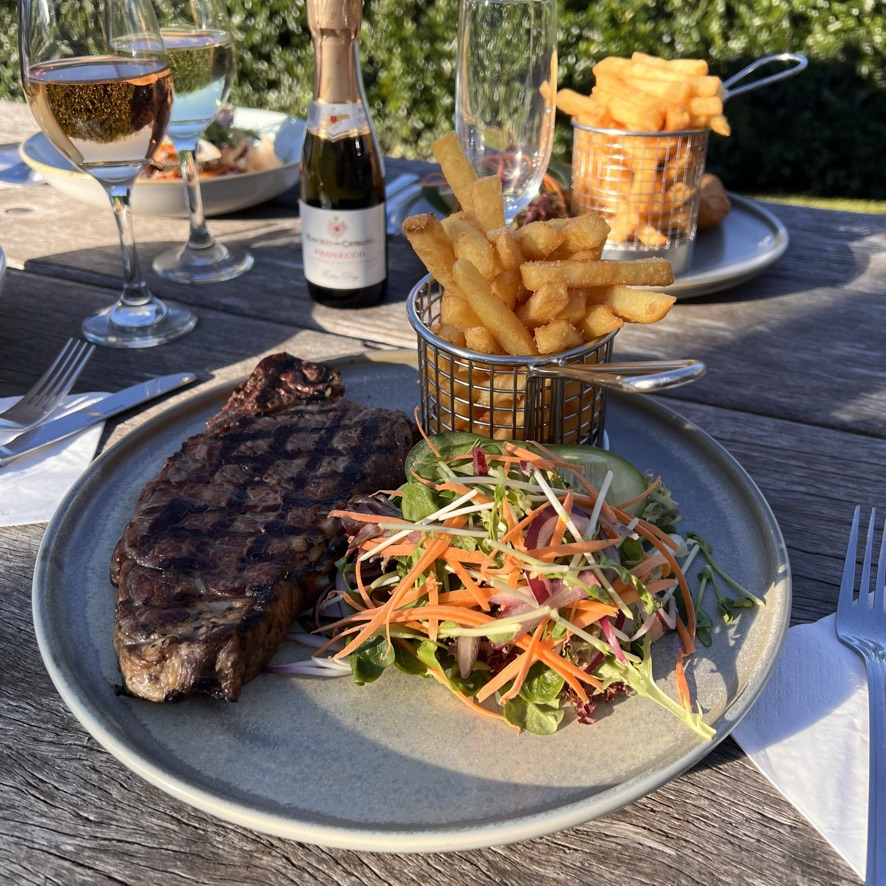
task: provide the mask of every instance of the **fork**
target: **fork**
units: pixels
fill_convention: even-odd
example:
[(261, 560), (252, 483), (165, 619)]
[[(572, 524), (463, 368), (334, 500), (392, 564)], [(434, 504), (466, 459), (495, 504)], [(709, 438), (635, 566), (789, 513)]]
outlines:
[(886, 604), (886, 526), (880, 546), (873, 594), (869, 592), (876, 510), (871, 510), (860, 580), (855, 594), (856, 555), (860, 515), (860, 507), (855, 508), (836, 613), (835, 632), (840, 641), (863, 657), (866, 667), (869, 692), (870, 736), (870, 760), (866, 878), (867, 886), (886, 886)]
[(41, 423), (44, 418), (50, 414), (71, 389), (94, 351), (95, 345), (81, 340), (69, 339), (44, 374), (18, 402), (0, 414), (0, 430), (7, 430), (19, 433), (30, 429)]

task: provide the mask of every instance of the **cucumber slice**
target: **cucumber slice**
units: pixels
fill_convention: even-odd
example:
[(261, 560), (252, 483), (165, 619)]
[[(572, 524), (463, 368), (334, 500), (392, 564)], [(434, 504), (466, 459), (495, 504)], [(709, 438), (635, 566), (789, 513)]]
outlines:
[[(596, 487), (600, 487), (608, 471), (613, 472), (613, 479), (606, 497), (608, 502), (617, 506), (630, 501), (641, 495), (649, 485), (647, 478), (631, 463), (623, 457), (613, 452), (589, 446), (575, 445), (550, 445), (545, 447), (567, 462), (580, 466), (585, 477)], [(625, 511), (635, 516), (640, 515), (646, 506), (646, 499), (641, 499)], [(567, 471), (564, 479), (570, 480)]]

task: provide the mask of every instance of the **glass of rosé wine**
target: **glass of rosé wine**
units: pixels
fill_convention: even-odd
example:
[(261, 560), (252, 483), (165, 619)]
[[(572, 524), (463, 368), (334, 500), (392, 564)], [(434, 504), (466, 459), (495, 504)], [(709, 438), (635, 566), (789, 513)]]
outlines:
[(19, 5), (19, 50), (23, 88), (34, 117), (46, 137), (75, 167), (95, 178), (107, 193), (118, 229), (123, 260), (124, 288), (116, 303), (86, 318), (81, 329), (86, 339), (119, 349), (148, 347), (170, 341), (193, 329), (197, 317), (185, 307), (158, 299), (147, 286), (140, 270), (134, 236), (130, 204), (132, 187), (167, 131), (173, 102), (172, 77), (157, 18), (149, 0), (20, 0)]

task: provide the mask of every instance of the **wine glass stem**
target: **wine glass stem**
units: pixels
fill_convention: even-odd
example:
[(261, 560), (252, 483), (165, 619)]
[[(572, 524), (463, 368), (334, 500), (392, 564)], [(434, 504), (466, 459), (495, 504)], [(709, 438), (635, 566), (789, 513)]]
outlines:
[(185, 185), (190, 227), (188, 246), (193, 249), (206, 249), (212, 247), (214, 242), (206, 224), (205, 216), (199, 179), (199, 171), (196, 156), (196, 145), (178, 147), (178, 156)]
[(132, 220), (131, 203), (132, 183), (120, 185), (107, 185), (106, 190), (112, 206), (120, 240), (124, 274), (124, 286), (120, 301), (127, 306), (141, 306), (154, 299), (144, 280), (139, 265)]

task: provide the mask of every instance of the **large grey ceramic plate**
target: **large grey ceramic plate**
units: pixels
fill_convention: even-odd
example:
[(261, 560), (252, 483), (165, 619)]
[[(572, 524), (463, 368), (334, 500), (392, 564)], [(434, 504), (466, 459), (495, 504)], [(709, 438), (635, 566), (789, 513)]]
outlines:
[[(109, 559), (141, 488), (168, 456), (222, 404), (229, 387), (203, 392), (142, 425), (98, 459), (73, 489), (48, 527), (38, 558), (32, 594), (36, 634), (47, 669), (65, 702), (95, 739), (136, 773), (175, 797), (226, 820), (304, 842), (369, 851), (444, 851), (500, 844), (542, 835), (590, 820), (641, 797), (691, 766), (728, 734), (761, 691), (779, 655), (791, 608), (789, 567), (780, 530), (759, 491), (738, 464), (698, 428), (648, 399), (611, 399), (606, 419), (613, 447), (641, 466), (661, 473), (683, 508), (686, 527), (698, 527), (713, 543), (726, 570), (766, 599), (765, 608), (746, 612), (693, 661), (689, 674), (707, 719), (718, 731), (714, 742), (704, 742), (660, 708), (640, 698), (623, 698), (589, 727), (572, 723), (551, 738), (521, 734), (474, 716), (438, 684), (394, 673), (367, 687), (357, 687), (348, 679), (324, 680), (263, 675), (246, 686), (236, 705), (195, 698), (169, 707), (114, 695), (118, 674), (112, 643), (115, 594), (108, 581)], [(366, 403), (412, 409), (418, 390), (411, 355), (351, 359), (342, 363), (349, 396)], [(675, 650), (660, 642), (662, 684), (668, 686)]]
[[(688, 269), (676, 277), (675, 283), (664, 290), (680, 299), (697, 297), (731, 288), (753, 278), (779, 259), (787, 249), (789, 238), (784, 225), (771, 213), (757, 203), (734, 194), (729, 194), (732, 209), (717, 228), (701, 232), (697, 237)], [(398, 230), (407, 216), (417, 213), (438, 211), (423, 197), (420, 184), (416, 184), (408, 191), (400, 192), (392, 219), (392, 229)]]
[[(304, 121), (277, 112), (237, 107), (234, 114), (234, 126), (273, 137), (275, 152), (283, 163), (278, 167), (235, 175), (201, 176), (201, 193), (207, 217), (224, 215), (258, 205), (287, 191), (298, 182), (300, 157), (304, 133)], [(109, 204), (103, 189), (93, 177), (75, 168), (51, 143), (42, 133), (37, 133), (22, 144), (20, 151), (21, 157), (31, 168), (41, 173), (49, 184), (76, 200), (104, 208)], [(183, 185), (180, 179), (151, 179), (139, 178), (133, 190), (133, 212), (137, 215), (187, 217)]]

